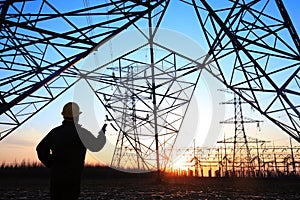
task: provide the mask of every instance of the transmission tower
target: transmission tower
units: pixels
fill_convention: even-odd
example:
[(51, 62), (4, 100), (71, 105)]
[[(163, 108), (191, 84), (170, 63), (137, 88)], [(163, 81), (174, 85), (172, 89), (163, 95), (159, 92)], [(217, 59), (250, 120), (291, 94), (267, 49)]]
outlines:
[[(165, 169), (170, 159), (172, 152), (172, 148), (175, 142), (194, 91), (202, 71), (196, 63), (177, 54), (168, 50), (162, 46), (157, 46), (154, 41), (154, 49), (159, 48), (160, 56), (156, 56), (153, 61), (155, 68), (151, 63), (148, 57), (140, 56), (138, 60), (136, 54), (140, 49), (140, 47), (128, 54), (123, 55), (112, 62), (97, 68), (87, 74), (86, 78), (87, 82), (98, 98), (106, 108), (108, 113), (107, 119), (114, 122), (118, 130), (118, 136), (111, 166), (126, 169), (130, 169), (134, 168), (142, 170)], [(106, 76), (102, 74), (110, 74), (110, 76)], [(101, 83), (97, 87), (95, 83)], [(154, 108), (154, 96), (156, 104)]]
[(299, 99), (300, 93), (300, 42), (299, 37), (286, 9), (282, 0), (264, 0), (258, 1), (254, 0), (244, 1), (225, 1), (220, 4), (212, 0), (208, 1), (204, 0), (191, 0), (186, 2), (194, 8), (202, 31), (202, 35), (206, 40), (208, 48), (207, 69), (217, 78), (254, 108), (300, 143), (300, 103)]
[[(246, 135), (244, 124), (247, 123), (256, 123), (258, 128), (259, 127), (259, 123), (264, 121), (258, 120), (254, 120), (243, 116), (242, 108), (242, 104), (247, 102), (242, 101), (241, 97), (237, 97), (236, 93), (235, 95), (234, 93), (234, 99), (226, 102), (222, 102), (222, 104), (233, 104), (234, 106), (234, 117), (233, 117), (219, 123), (226, 124), (234, 124), (234, 137), (228, 138), (221, 141), (218, 141), (218, 143), (225, 143), (223, 144), (229, 143), (233, 144), (232, 164), (232, 168), (233, 176), (235, 176), (235, 167), (238, 163), (240, 165), (244, 164), (246, 169), (249, 174), (254, 172), (254, 167), (252, 166), (252, 162), (251, 153), (249, 148), (248, 143), (258, 143), (257, 139), (252, 138)], [(266, 142), (264, 141), (258, 141), (261, 142)]]
[(94, 1), (90, 1), (88, 7), (82, 5), (80, 0), (67, 5), (55, 0), (51, 1), (42, 0), (34, 1), (0, 1), (1, 36), (0, 39), (1, 65), (0, 72), (1, 76), (0, 85), (0, 94), (1, 104), (0, 111), (1, 117), (0, 121), (1, 125), (0, 140), (4, 138), (59, 96), (70, 88), (85, 76), (86, 71), (80, 69), (81, 60), (91, 53), (96, 48), (103, 43), (119, 33), (132, 26), (139, 20), (145, 23), (148, 28), (148, 20), (142, 19), (151, 12), (155, 12), (156, 16), (160, 16), (162, 12), (157, 13), (155, 9), (161, 7), (163, 11), (169, 1), (147, 1), (147, 3), (136, 1), (109, 1), (109, 3)]

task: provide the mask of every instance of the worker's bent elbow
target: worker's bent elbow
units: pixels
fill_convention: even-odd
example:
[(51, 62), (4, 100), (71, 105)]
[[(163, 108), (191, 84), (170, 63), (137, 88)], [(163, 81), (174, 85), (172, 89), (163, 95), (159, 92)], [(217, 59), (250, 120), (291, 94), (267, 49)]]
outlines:
[(80, 139), (81, 137), (82, 142), (87, 149), (93, 152), (97, 152), (101, 150), (105, 145), (106, 141), (106, 138), (104, 134), (100, 134), (96, 137), (95, 137), (91, 134), (83, 134), (85, 135), (81, 135)]
[(106, 138), (104, 134), (104, 138), (102, 135), (99, 135), (90, 146), (88, 149), (93, 152), (98, 152), (104, 147), (106, 143)]

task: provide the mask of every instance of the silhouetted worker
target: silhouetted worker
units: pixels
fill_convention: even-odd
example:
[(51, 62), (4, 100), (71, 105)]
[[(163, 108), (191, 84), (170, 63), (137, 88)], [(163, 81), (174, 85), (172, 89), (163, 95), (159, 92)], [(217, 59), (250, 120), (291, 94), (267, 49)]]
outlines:
[(92, 151), (99, 151), (102, 149), (106, 142), (105, 132), (106, 124), (104, 125), (99, 133), (97, 138), (92, 135), (89, 131), (83, 128), (78, 124), (80, 112), (79, 106), (73, 102), (68, 102), (63, 108), (62, 114), (64, 118), (62, 125), (51, 130), (42, 140), (38, 145), (36, 149), (37, 151), (38, 157), (43, 164), (50, 169), (50, 191), (51, 199), (56, 200), (71, 200), (78, 199), (80, 192), (80, 184), (82, 171), (84, 166), (84, 162), (87, 148)]

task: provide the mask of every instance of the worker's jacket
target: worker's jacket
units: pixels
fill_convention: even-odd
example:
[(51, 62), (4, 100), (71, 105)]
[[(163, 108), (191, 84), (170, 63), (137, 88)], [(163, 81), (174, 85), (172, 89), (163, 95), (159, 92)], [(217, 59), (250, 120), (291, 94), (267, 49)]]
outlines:
[(38, 145), (36, 149), (37, 151), (38, 157), (43, 164), (47, 167), (51, 168), (51, 179), (59, 181), (68, 179), (71, 181), (80, 179), (81, 174), (84, 164), (85, 156), (87, 148), (92, 151), (98, 151), (102, 149), (106, 141), (104, 133), (100, 132), (97, 138), (92, 135), (89, 131), (81, 127), (82, 126), (71, 121), (64, 120), (62, 125), (55, 128), (50, 131), (42, 140)]

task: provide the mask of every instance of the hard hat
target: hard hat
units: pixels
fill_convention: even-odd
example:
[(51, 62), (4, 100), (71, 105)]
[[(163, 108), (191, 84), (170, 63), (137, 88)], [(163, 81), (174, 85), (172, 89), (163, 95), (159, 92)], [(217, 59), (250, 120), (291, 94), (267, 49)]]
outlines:
[(75, 117), (79, 116), (82, 112), (81, 113), (78, 105), (79, 104), (77, 104), (73, 102), (70, 102), (66, 104), (63, 108), (63, 110), (61, 114), (65, 117)]

